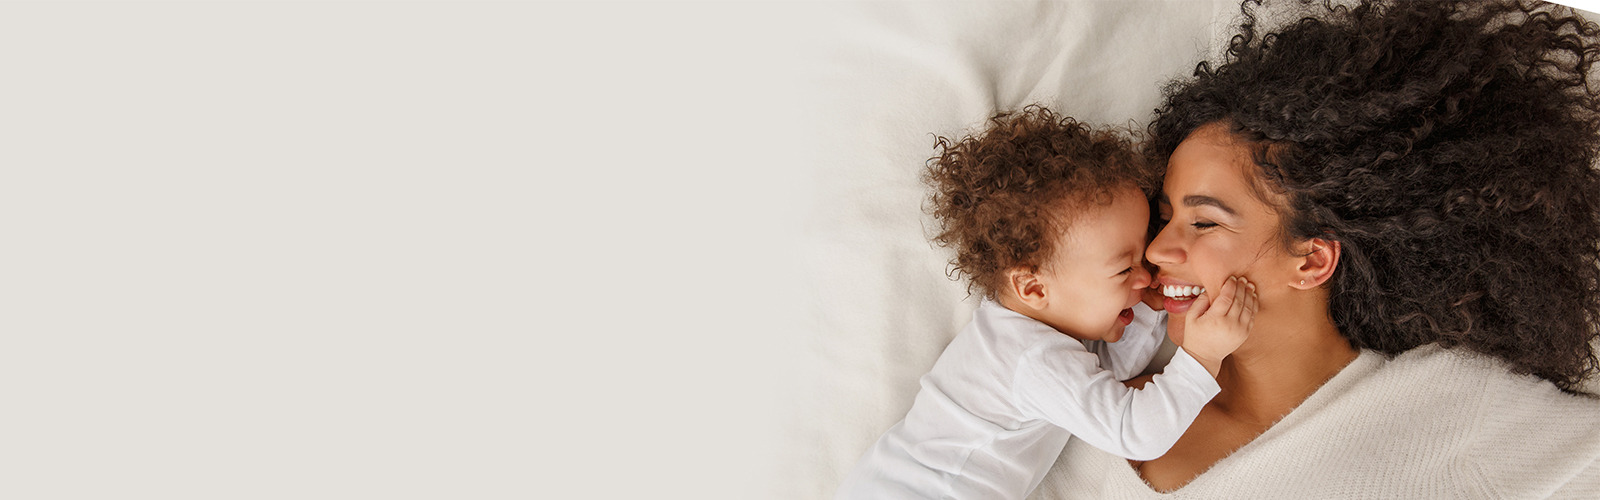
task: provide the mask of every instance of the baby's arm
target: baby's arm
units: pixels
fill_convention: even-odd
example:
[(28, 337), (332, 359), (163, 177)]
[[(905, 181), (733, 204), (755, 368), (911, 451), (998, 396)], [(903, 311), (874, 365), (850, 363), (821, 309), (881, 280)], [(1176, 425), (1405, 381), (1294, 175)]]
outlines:
[[(1014, 398), (1019, 408), (1065, 429), (1095, 447), (1133, 460), (1150, 460), (1165, 454), (1193, 421), (1203, 406), (1221, 390), (1215, 380), (1221, 361), (1246, 339), (1256, 306), (1253, 288), (1241, 278), (1225, 283), (1216, 304), (1196, 303), (1190, 311), (1185, 344), (1163, 371), (1141, 390), (1120, 384), (1113, 373), (1096, 367), (1094, 354), (1057, 347), (1030, 351), (1020, 364), (1017, 381), (1013, 385)], [(1192, 330), (1198, 322), (1198, 335)]]
[(1143, 389), (1133, 389), (1123, 385), (1111, 372), (1097, 368), (1093, 353), (1063, 349), (1039, 349), (1028, 353), (1020, 365), (1012, 396), (1017, 408), (1030, 417), (1045, 420), (1070, 432), (1073, 436), (1107, 452), (1135, 460), (1151, 460), (1164, 454), (1183, 434), (1205, 404), (1221, 390), (1206, 368), (1181, 349), (1162, 373)]

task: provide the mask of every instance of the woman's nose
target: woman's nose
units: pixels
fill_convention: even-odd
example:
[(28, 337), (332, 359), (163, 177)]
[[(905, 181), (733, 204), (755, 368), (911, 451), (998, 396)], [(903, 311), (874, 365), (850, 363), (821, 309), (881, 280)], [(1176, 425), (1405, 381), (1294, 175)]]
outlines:
[(1157, 266), (1173, 265), (1184, 261), (1184, 251), (1179, 247), (1173, 224), (1167, 224), (1156, 236), (1147, 247), (1146, 254), (1146, 260)]

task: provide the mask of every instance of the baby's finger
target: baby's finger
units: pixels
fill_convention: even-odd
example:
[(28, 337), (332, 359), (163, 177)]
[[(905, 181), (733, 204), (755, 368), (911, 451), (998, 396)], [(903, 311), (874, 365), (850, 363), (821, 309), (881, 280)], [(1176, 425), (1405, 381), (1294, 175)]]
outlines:
[(1235, 286), (1234, 289), (1232, 306), (1228, 312), (1227, 317), (1233, 320), (1237, 321), (1241, 313), (1245, 306), (1245, 300), (1249, 292), (1246, 288), (1248, 281), (1243, 277), (1231, 278)]
[(1236, 303), (1237, 299), (1235, 295), (1238, 288), (1235, 278), (1231, 277), (1225, 280), (1221, 288), (1216, 294), (1216, 300), (1212, 307), (1217, 311), (1215, 314), (1226, 317), (1230, 315), (1230, 311)]
[(1239, 321), (1247, 326), (1251, 324), (1254, 316), (1258, 308), (1258, 297), (1253, 284), (1249, 284), (1245, 287), (1241, 287), (1242, 291), (1247, 292), (1239, 318)]
[(1200, 317), (1210, 309), (1210, 302), (1206, 294), (1202, 293), (1196, 297), (1187, 313), (1187, 318), (1191, 321)]

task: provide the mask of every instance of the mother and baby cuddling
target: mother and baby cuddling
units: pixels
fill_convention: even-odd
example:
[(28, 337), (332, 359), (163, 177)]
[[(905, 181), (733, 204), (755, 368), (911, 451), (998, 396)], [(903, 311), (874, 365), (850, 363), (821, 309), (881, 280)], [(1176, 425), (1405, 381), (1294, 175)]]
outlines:
[[(938, 244), (954, 249), (953, 267), (984, 300), (925, 377), (910, 411), (866, 451), (839, 488), (838, 498), (1421, 498), (1600, 498), (1600, 400), (1583, 386), (1599, 369), (1594, 346), (1600, 324), (1600, 93), (1587, 77), (1600, 51), (1600, 27), (1563, 8), (1542, 3), (1444, 1), (1298, 5), (1310, 11), (1270, 33), (1258, 33), (1258, 2), (1246, 0), (1241, 23), (1220, 65), (1200, 64), (1192, 77), (1172, 83), (1144, 135), (1090, 126), (1040, 106), (999, 113), (974, 135), (939, 140), (925, 173)], [(1142, 376), (1165, 338), (1180, 347), (1158, 374)]]

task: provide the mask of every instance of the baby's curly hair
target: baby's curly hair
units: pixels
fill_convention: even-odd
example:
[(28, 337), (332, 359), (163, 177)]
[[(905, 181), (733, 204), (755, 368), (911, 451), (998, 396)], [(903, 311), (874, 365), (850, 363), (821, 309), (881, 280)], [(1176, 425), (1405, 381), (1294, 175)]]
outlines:
[(1341, 242), (1341, 258), (1329, 285), (1331, 318), (1354, 347), (1395, 354), (1429, 343), (1475, 351), (1507, 361), (1515, 372), (1539, 376), (1570, 392), (1598, 367), (1592, 347), (1600, 317), (1600, 178), (1593, 165), (1600, 140), (1600, 100), (1587, 76), (1600, 51), (1596, 26), (1564, 8), (1542, 3), (1443, 1), (1383, 3), (1367, 0), (1351, 6), (1298, 2), (1297, 20), (1261, 37), (1256, 32), (1258, 0), (1243, 2), (1244, 21), (1220, 66), (1199, 65), (1192, 78), (1172, 83), (1150, 131), (1149, 153), (1159, 166), (1195, 128), (1218, 121), (1255, 146), (1261, 187), (1280, 196), (1285, 242), (1315, 237)]
[(1068, 117), (1063, 117), (1035, 104), (1015, 113), (998, 113), (988, 121), (988, 128), (978, 135), (955, 140), (943, 137), (936, 138), (937, 156), (929, 160), (923, 179), (932, 189), (928, 210), (938, 223), (938, 233), (932, 240), (957, 252), (951, 266), (952, 278), (969, 277), (969, 293), (975, 288), (992, 300), (1005, 285), (1005, 271), (1015, 268), (1038, 270), (1055, 251), (1054, 242), (1067, 229), (1075, 209), (1109, 203), (1114, 192), (1124, 186), (1150, 194), (1155, 176), (1126, 136), (1109, 130), (1097, 130)]

